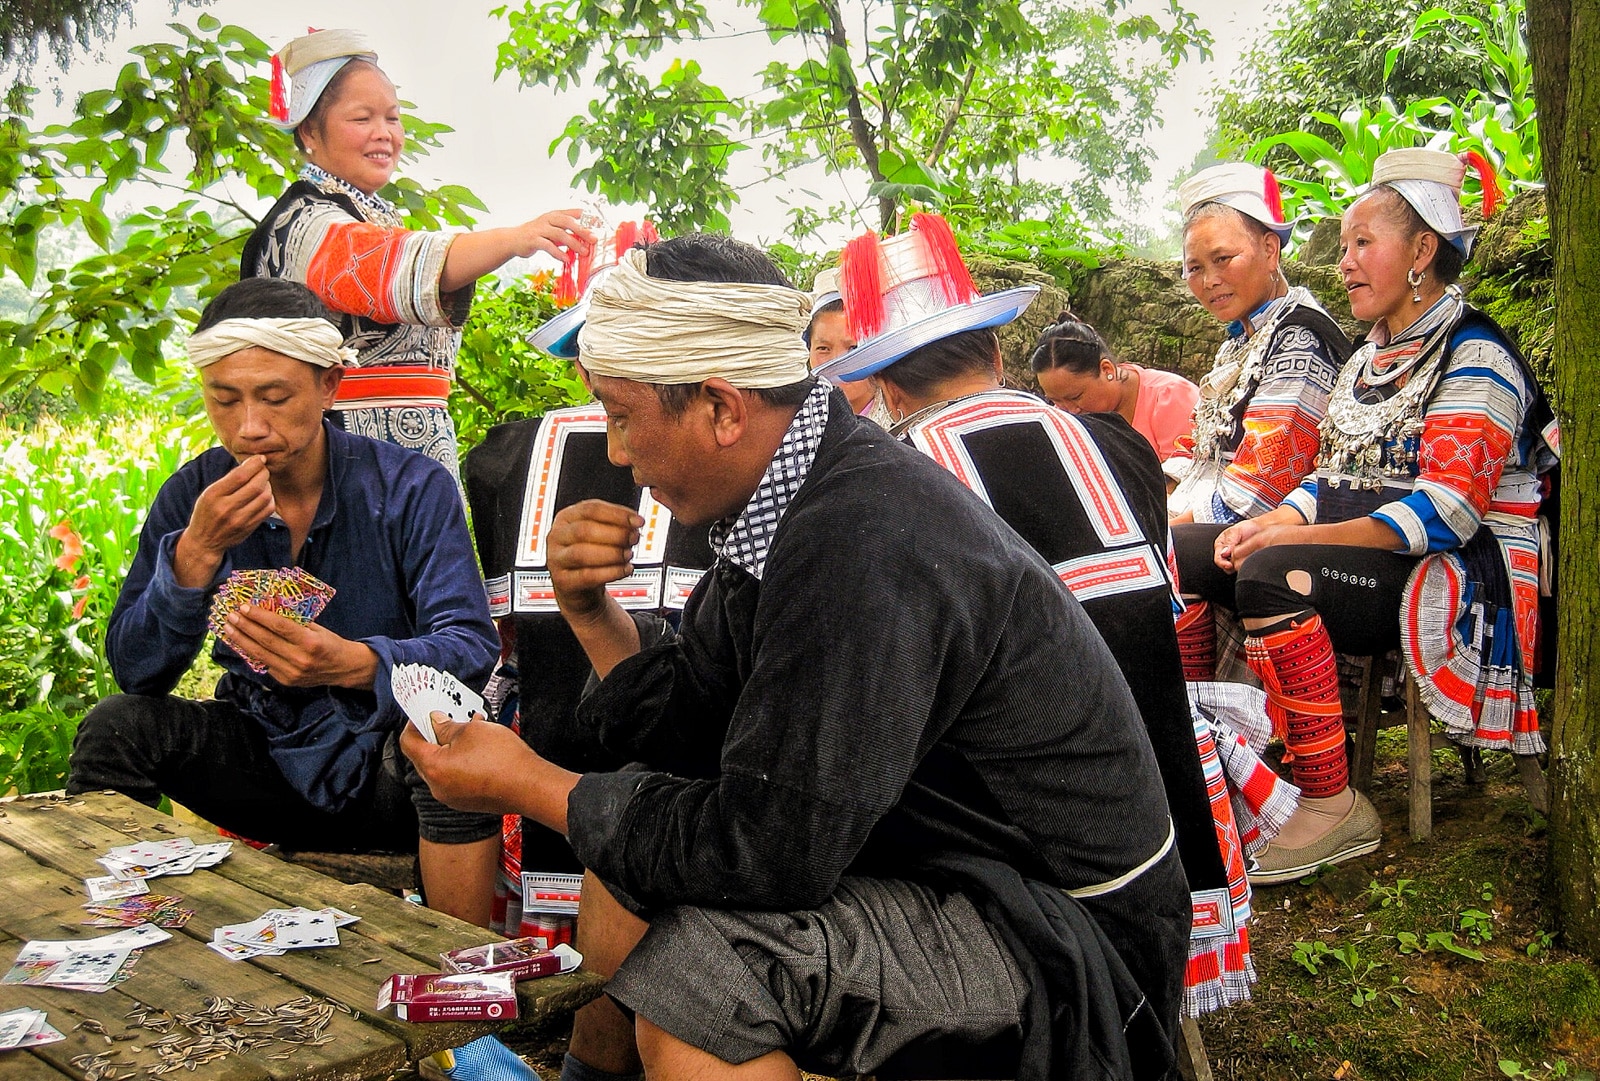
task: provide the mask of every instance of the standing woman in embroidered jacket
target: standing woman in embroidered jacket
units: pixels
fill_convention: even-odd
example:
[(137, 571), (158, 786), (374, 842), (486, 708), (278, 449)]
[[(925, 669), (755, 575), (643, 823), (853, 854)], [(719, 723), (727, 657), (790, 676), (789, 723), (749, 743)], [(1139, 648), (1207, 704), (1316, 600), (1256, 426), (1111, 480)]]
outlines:
[(287, 277), (305, 283), (340, 317), (346, 341), (359, 355), (334, 404), (335, 416), (346, 430), (417, 450), (457, 471), (456, 435), (446, 406), (462, 326), (470, 310), (475, 281), (511, 259), (542, 251), (567, 263), (588, 255), (593, 239), (574, 210), (554, 211), (519, 226), (453, 234), (406, 230), (400, 211), (376, 194), (396, 172), (404, 141), (396, 93), (364, 35), (352, 30), (321, 30), (293, 40), (273, 57), (272, 122), (293, 135), (308, 164), (249, 238), (241, 262), (241, 276)]
[[(1214, 566), (1232, 581), (1251, 666), (1261, 677), (1304, 796), (1295, 816), (1260, 858), (1259, 881), (1284, 881), (1377, 847), (1379, 821), (1365, 800), (1347, 787), (1347, 761), (1333, 651), (1371, 655), (1401, 645), (1424, 702), (1457, 742), (1533, 755), (1543, 750), (1530, 684), (1537, 627), (1541, 476), (1555, 465), (1559, 441), (1552, 414), (1529, 368), (1499, 326), (1466, 303), (1455, 284), (1477, 228), (1463, 225), (1458, 201), (1466, 166), (1452, 154), (1402, 149), (1378, 158), (1371, 187), (1343, 216), (1340, 268), (1356, 318), (1373, 323), (1368, 340), (1340, 372), (1323, 426), (1318, 470), (1273, 512), (1216, 531)], [(1493, 176), (1481, 156), (1470, 155), (1483, 177), (1485, 214), (1494, 208)]]
[(1292, 228), (1284, 222), (1276, 180), (1268, 170), (1244, 162), (1211, 166), (1179, 187), (1184, 219), (1184, 275), (1193, 295), (1229, 329), (1212, 368), (1201, 381), (1192, 435), (1166, 464), (1168, 474), (1182, 478), (1169, 501), (1179, 578), (1188, 607), (1177, 622), (1187, 680), (1208, 681), (1216, 677), (1216, 631), (1210, 606), (1187, 583), (1210, 564), (1212, 530), (1194, 530), (1193, 523), (1227, 525), (1271, 511), (1312, 471), (1318, 444), (1318, 430), (1336, 374), (1351, 350), (1346, 336), (1306, 288), (1289, 286), (1280, 269), (1280, 251)]

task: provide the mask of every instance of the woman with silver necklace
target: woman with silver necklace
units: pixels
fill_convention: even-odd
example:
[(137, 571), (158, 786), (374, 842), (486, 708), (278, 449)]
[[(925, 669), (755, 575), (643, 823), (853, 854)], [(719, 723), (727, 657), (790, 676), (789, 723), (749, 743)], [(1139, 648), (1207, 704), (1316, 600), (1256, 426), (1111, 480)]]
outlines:
[(1193, 294), (1229, 331), (1212, 368), (1201, 381), (1191, 437), (1182, 440), (1163, 468), (1181, 480), (1168, 502), (1179, 576), (1188, 606), (1177, 621), (1186, 679), (1205, 682), (1217, 678), (1217, 630), (1209, 599), (1189, 586), (1190, 577), (1204, 577), (1212, 557), (1212, 544), (1217, 529), (1274, 510), (1311, 470), (1319, 444), (1318, 431), (1335, 377), (1351, 348), (1344, 334), (1305, 287), (1290, 287), (1280, 270), (1280, 248), (1289, 235), (1272, 173), (1258, 166), (1234, 162), (1211, 167), (1188, 179), (1179, 190), (1184, 212), (1184, 276)]
[[(1401, 645), (1425, 703), (1460, 743), (1533, 754), (1543, 750), (1530, 688), (1538, 610), (1540, 477), (1555, 465), (1559, 440), (1550, 410), (1529, 368), (1499, 326), (1466, 303), (1455, 284), (1477, 229), (1462, 222), (1459, 200), (1466, 164), (1452, 154), (1402, 149), (1378, 158), (1370, 188), (1343, 216), (1340, 269), (1355, 317), (1373, 324), (1367, 341), (1340, 372), (1322, 428), (1317, 472), (1275, 510), (1220, 530), (1215, 537), (1213, 581), (1184, 580), (1209, 594), (1233, 584), (1234, 608), (1247, 630), (1246, 657), (1261, 678), (1303, 796), (1295, 816), (1260, 856), (1253, 882), (1281, 882), (1376, 849), (1381, 825), (1370, 804), (1347, 785), (1348, 770), (1334, 651), (1370, 656)], [(1487, 213), (1494, 209), (1493, 175), (1479, 158)]]
[(594, 237), (575, 210), (555, 210), (518, 226), (453, 233), (407, 229), (402, 211), (378, 194), (393, 178), (406, 144), (396, 93), (367, 37), (356, 30), (328, 29), (297, 37), (275, 55), (270, 120), (278, 129), (291, 132), (307, 164), (250, 236), (241, 257), (240, 277), (286, 277), (306, 283), (332, 311), (357, 359), (342, 381), (331, 418), (346, 430), (422, 452), (458, 472), (456, 432), (446, 407), (463, 325), (470, 311), (476, 281), (512, 259), (542, 252), (571, 266), (591, 253)]

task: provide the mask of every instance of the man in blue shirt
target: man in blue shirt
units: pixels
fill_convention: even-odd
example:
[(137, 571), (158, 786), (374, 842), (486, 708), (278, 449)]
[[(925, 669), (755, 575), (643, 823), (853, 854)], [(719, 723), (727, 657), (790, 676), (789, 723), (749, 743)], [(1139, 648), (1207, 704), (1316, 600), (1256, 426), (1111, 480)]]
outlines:
[[(227, 830), (293, 848), (418, 850), (430, 905), (487, 927), (498, 851), (499, 816), (457, 812), (436, 802), (395, 746), (405, 717), (389, 690), (393, 664), (426, 664), (481, 689), (499, 651), (456, 485), (447, 470), (426, 456), (346, 432), (323, 419), (340, 383), (347, 350), (321, 302), (303, 284), (254, 278), (223, 290), (206, 310), (188, 349), (200, 374), (207, 414), (221, 443), (186, 464), (163, 485), (145, 523), (135, 559), (111, 617), (106, 649), (122, 693), (102, 701), (81, 723), (70, 764), (69, 793), (111, 788), (154, 806), (164, 794)], [(300, 567), (337, 590), (316, 622), (304, 625), (248, 604), (229, 616), (212, 655), (225, 670), (212, 701), (189, 701), (170, 694), (205, 642), (211, 598), (234, 570)]]

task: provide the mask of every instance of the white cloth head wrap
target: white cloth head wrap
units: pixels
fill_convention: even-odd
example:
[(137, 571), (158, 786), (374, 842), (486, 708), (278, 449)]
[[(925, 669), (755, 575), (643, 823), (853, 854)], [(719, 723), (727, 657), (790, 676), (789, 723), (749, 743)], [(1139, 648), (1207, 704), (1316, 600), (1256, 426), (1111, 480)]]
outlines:
[(189, 338), (186, 347), (190, 361), (196, 369), (201, 369), (243, 349), (257, 347), (302, 361), (321, 369), (355, 363), (356, 350), (344, 346), (342, 334), (330, 321), (320, 318), (226, 318)]
[(590, 293), (587, 317), (579, 336), (580, 363), (592, 374), (660, 384), (694, 384), (717, 376), (740, 388), (771, 388), (800, 382), (809, 376), (808, 353), (801, 336), (808, 326), (812, 301), (807, 293), (787, 287), (744, 283), (686, 282), (649, 277), (645, 270), (646, 250), (626, 251), (615, 270)]
[(274, 59), (287, 78), (288, 116), (268, 118), (279, 130), (291, 131), (302, 123), (335, 75), (353, 58), (376, 63), (378, 58), (367, 37), (358, 30), (330, 29), (314, 32), (292, 40), (275, 54)]
[(1465, 163), (1456, 155), (1441, 151), (1414, 148), (1390, 151), (1380, 156), (1374, 164), (1370, 189), (1383, 185), (1391, 186), (1412, 206), (1427, 224), (1468, 256), (1479, 226), (1465, 226), (1460, 207), (1460, 196), (1466, 169)]
[(1187, 219), (1191, 211), (1204, 203), (1216, 202), (1230, 207), (1272, 230), (1283, 241), (1287, 241), (1294, 227), (1283, 221), (1281, 209), (1275, 214), (1267, 199), (1268, 190), (1276, 191), (1276, 182), (1266, 168), (1248, 163), (1226, 163), (1207, 168), (1184, 181), (1178, 191), (1182, 218)]

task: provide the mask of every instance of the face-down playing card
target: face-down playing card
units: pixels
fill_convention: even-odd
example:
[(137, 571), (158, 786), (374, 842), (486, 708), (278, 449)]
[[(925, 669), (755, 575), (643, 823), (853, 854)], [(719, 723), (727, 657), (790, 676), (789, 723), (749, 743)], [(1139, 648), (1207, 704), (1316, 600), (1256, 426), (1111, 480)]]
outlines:
[[(299, 567), (277, 569), (236, 570), (224, 581), (213, 598), (208, 624), (212, 633), (221, 636), (226, 626), (228, 617), (247, 605), (275, 613), (298, 623), (308, 624), (316, 620), (336, 593), (335, 589)], [(252, 671), (265, 672), (267, 668), (252, 657), (244, 656)]]

